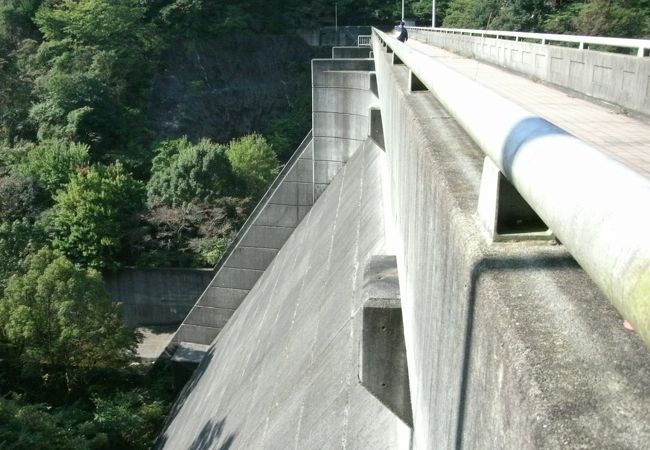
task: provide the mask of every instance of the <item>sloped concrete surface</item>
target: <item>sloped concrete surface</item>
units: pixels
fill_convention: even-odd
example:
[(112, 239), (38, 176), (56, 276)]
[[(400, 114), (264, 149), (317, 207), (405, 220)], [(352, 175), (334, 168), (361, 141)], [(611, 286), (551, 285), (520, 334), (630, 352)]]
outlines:
[(383, 449), (408, 448), (410, 432), (407, 426), (358, 383), (363, 268), (371, 255), (386, 253), (381, 171), (385, 154), (368, 140), (345, 165), (289, 239), (214, 342), (177, 402), (169, 424), (159, 441), (159, 447), (169, 449), (255, 449), (270, 448), (287, 449), (354, 448)]
[(175, 345), (181, 343), (210, 345), (265, 270), (313, 204), (314, 187), (313, 183), (312, 138), (310, 133), (304, 140), (242, 228), (215, 270), (214, 276), (187, 315), (175, 335), (167, 352), (173, 354)]

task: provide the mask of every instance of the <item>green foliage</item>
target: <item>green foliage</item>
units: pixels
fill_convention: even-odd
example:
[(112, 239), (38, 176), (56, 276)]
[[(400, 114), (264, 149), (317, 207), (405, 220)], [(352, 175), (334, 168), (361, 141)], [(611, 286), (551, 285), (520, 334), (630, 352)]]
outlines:
[(89, 148), (86, 144), (69, 143), (61, 139), (48, 139), (34, 145), (28, 146), (22, 159), (15, 167), (16, 172), (28, 177), (32, 177), (52, 195), (66, 184), (76, 169), (85, 166), (89, 163)]
[(45, 404), (29, 404), (20, 398), (6, 398), (0, 397), (0, 442), (3, 449), (12, 450), (28, 449), (33, 450), (59, 450), (102, 448), (107, 442), (105, 436), (95, 436), (91, 439), (82, 433), (83, 427), (73, 428), (66, 426), (63, 420)]
[(112, 396), (107, 398), (94, 397), (93, 401), (95, 405), (94, 423), (98, 426), (99, 430), (107, 435), (113, 447), (124, 448), (149, 449), (156, 436), (156, 432), (167, 410), (167, 404), (161, 400), (152, 400), (150, 394), (144, 389), (135, 389), (130, 391), (116, 393)]
[(549, 16), (544, 24), (547, 31), (557, 33), (637, 38), (650, 36), (650, 0), (623, 0), (614, 2), (607, 0), (590, 0), (585, 2), (567, 2), (557, 11)]
[(118, 162), (108, 166), (94, 166), (86, 170), (77, 172), (65, 188), (56, 195), (53, 216), (47, 226), (55, 247), (64, 251), (72, 260), (85, 266), (97, 268), (113, 268), (118, 266), (120, 260), (128, 251), (129, 240), (132, 236), (133, 230), (137, 229), (138, 215), (143, 206), (144, 189), (142, 183), (136, 180)]
[(267, 141), (277, 155), (279, 160), (285, 162), (288, 160), (310, 130), (311, 126), (311, 93), (300, 97), (292, 107), (287, 115), (273, 120), (269, 121), (264, 131), (264, 135)]
[(28, 65), (31, 72), (37, 75), (34, 91), (38, 100), (30, 111), (30, 118), (37, 127), (40, 138), (65, 138), (91, 144), (97, 160), (119, 148), (124, 152), (140, 145), (143, 124), (143, 112), (152, 66), (150, 62), (161, 45), (152, 25), (144, 20), (146, 9), (137, 0), (65, 0), (61, 2), (47, 2), (36, 13), (34, 19), (44, 39)]
[(197, 267), (214, 266), (225, 250), (231, 239), (244, 222), (251, 208), (250, 198), (223, 197), (211, 205), (199, 205), (186, 203), (176, 207), (160, 206), (151, 209), (146, 215), (147, 233), (142, 241), (143, 245), (137, 262), (138, 266)]
[(32, 224), (28, 219), (23, 219), (10, 222), (0, 222), (0, 297), (1, 297), (7, 282), (12, 275), (20, 273), (24, 268), (24, 262), (27, 257), (37, 251), (45, 243), (45, 238), (43, 230), (37, 225)]
[(650, 0), (622, 0), (618, 1), (606, 0), (573, 0), (549, 2), (544, 0), (451, 0), (445, 12), (444, 27), (490, 29), (524, 31), (540, 31), (586, 35), (637, 37), (647, 36), (650, 31), (650, 18), (648, 14)]
[(48, 199), (45, 193), (39, 185), (31, 178), (18, 175), (6, 175), (0, 177), (0, 222), (9, 222), (25, 218), (33, 220), (37, 218), (41, 212), (45, 209)]
[(80, 369), (91, 367), (120, 367), (132, 360), (137, 340), (136, 334), (122, 325), (118, 305), (109, 298), (99, 273), (91, 269), (83, 270), (76, 267), (61, 253), (44, 247), (31, 258), (26, 273), (12, 278), (8, 282), (0, 308), (0, 324), (4, 336), (18, 351), (21, 360), (26, 363), (65, 368), (66, 381), (70, 390), (74, 385)]
[(179, 139), (163, 142), (157, 151), (157, 155), (153, 161), (151, 178), (147, 185), (147, 198), (150, 206), (162, 205), (175, 206), (194, 202), (198, 203), (214, 201), (218, 198), (232, 193), (234, 189), (234, 179), (230, 163), (225, 155), (226, 149), (223, 145), (216, 144), (205, 138), (195, 145), (191, 143), (184, 137)]
[(234, 172), (238, 178), (242, 180), (246, 187), (246, 192), (255, 197), (260, 196), (275, 178), (277, 174), (278, 163), (276, 155), (271, 147), (263, 136), (256, 134), (253, 134), (231, 141), (226, 151), (226, 154)]

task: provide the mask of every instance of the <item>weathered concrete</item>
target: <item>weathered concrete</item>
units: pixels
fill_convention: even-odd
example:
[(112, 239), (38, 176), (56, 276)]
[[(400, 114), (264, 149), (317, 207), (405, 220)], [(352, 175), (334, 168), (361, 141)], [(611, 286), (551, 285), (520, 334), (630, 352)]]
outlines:
[(362, 331), (359, 376), (360, 383), (372, 394), (412, 428), (412, 415), (402, 315), (399, 297), (400, 293), (396, 258), (392, 255), (378, 255), (370, 258), (364, 269), (362, 297)]
[(563, 247), (556, 246), (506, 243), (488, 245), (481, 235), (480, 221), (476, 212), (483, 154), (430, 92), (409, 92), (409, 69), (392, 65), (392, 58), (375, 39), (374, 48), (389, 171), (389, 189), (395, 228), (388, 241), (395, 242), (398, 262), (414, 424), (413, 448), (644, 448), (650, 438), (650, 389), (646, 381), (650, 375), (650, 355), (638, 336), (623, 329), (621, 317)]
[(111, 298), (122, 303), (123, 317), (127, 326), (134, 327), (144, 325), (177, 325), (183, 320), (214, 275), (212, 270), (196, 269), (125, 268), (115, 273), (105, 274), (106, 287)]
[(463, 127), (511, 182), (521, 196), (550, 228), (592, 278), (622, 315), (634, 325), (642, 337), (650, 344), (650, 256), (650, 211), (636, 205), (650, 204), (650, 179), (629, 168), (550, 122), (449, 68), (442, 63), (406, 46), (390, 37), (393, 49)]
[(233, 449), (292, 448), (305, 449), (341, 447), (383, 449), (408, 448), (410, 432), (405, 424), (358, 383), (361, 307), (364, 264), (371, 255), (383, 253), (385, 248), (381, 170), (384, 153), (369, 140), (347, 163), (294, 232), (210, 348), (178, 402), (173, 416), (159, 443), (162, 448), (228, 448)]
[(317, 59), (312, 61), (312, 97), (314, 142), (313, 147), (314, 173), (314, 197), (318, 198), (335, 175), (366, 139), (370, 132), (370, 108), (377, 104), (377, 99), (371, 88), (371, 81), (374, 64), (373, 59)]
[(650, 59), (629, 55), (624, 55), (518, 41), (412, 29), (409, 37), (501, 66), (580, 93), (611, 102), (641, 113), (650, 114)]
[(343, 58), (355, 58), (364, 59), (371, 58), (370, 54), (373, 50), (369, 47), (362, 47), (353, 46), (349, 47), (332, 47), (332, 59)]

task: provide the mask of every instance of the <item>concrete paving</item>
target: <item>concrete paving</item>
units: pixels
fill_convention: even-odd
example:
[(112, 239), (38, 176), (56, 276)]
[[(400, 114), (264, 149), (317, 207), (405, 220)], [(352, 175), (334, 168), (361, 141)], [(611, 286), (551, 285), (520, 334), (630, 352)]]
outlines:
[(463, 57), (445, 50), (419, 42), (414, 39), (409, 39), (406, 44), (426, 56), (434, 58), (439, 62), (481, 84), (571, 133), (582, 140), (617, 159), (646, 177), (650, 177), (650, 124), (625, 114), (622, 108), (610, 107), (573, 96), (565, 91), (551, 87), (486, 63)]
[(171, 340), (175, 332), (177, 327), (173, 326), (151, 326), (149, 327), (140, 327), (135, 329), (142, 334), (143, 338), (137, 349), (137, 356), (144, 361), (156, 361), (165, 349)]

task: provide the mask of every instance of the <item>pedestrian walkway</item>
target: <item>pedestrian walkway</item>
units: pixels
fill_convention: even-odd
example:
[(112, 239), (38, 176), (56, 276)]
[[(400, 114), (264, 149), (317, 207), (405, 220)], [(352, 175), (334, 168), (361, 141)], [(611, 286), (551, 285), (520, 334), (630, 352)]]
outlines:
[(477, 82), (535, 114), (549, 121), (603, 152), (613, 157), (644, 176), (650, 178), (650, 124), (626, 115), (624, 111), (572, 96), (568, 93), (548, 86), (489, 64), (462, 57), (434, 46), (411, 39), (406, 44), (418, 52), (433, 57), (437, 61)]

